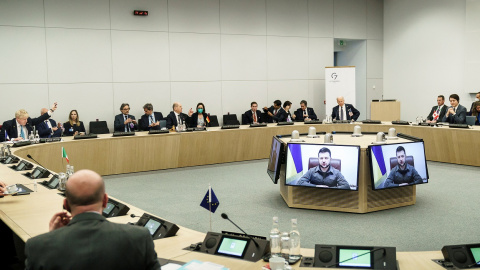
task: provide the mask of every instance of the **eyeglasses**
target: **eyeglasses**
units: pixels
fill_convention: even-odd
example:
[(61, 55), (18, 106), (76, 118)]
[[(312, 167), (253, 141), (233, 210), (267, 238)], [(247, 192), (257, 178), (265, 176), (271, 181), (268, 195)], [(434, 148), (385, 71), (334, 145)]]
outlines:
[(124, 108), (121, 110), (125, 111), (129, 111), (131, 109), (129, 108)]

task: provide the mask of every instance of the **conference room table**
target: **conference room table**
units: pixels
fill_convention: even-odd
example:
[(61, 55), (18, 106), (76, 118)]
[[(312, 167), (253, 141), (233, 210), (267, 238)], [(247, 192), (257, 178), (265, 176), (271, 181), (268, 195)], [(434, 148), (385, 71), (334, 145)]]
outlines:
[[(36, 144), (14, 149), (13, 154), (32, 163), (26, 156), (29, 154), (53, 173), (65, 171), (66, 164), (61, 157), (61, 150), (63, 146), (76, 170), (90, 169), (106, 175), (193, 166), (269, 158), (272, 136), (281, 134), (288, 135), (295, 129), (302, 133), (307, 133), (310, 126), (316, 127), (317, 132), (353, 132), (354, 124), (321, 124), (311, 125), (299, 123), (293, 125), (281, 126), (270, 124), (266, 127), (257, 127), (241, 126), (237, 129), (209, 128), (205, 131), (160, 134), (150, 135), (146, 132), (137, 132), (135, 136), (121, 137), (114, 137), (110, 134), (99, 135), (97, 139), (75, 140), (71, 137), (65, 137), (59, 142)], [(402, 126), (389, 123), (375, 124), (359, 124), (364, 132), (387, 132), (392, 126), (399, 132), (424, 139), (427, 160), (467, 165), (480, 166), (480, 160), (475, 158), (474, 151), (468, 151), (480, 146), (479, 140), (475, 140), (480, 133), (480, 128), (456, 129), (445, 127)], [(0, 218), (23, 241), (48, 231), (48, 224), (54, 213), (62, 210), (63, 196), (59, 195), (59, 191), (48, 189), (37, 183), (37, 192), (21, 196), (6, 196), (0, 199)], [(177, 224), (180, 228), (176, 236), (155, 240), (155, 249), (160, 259), (175, 262), (188, 262), (194, 259), (221, 264), (231, 269), (260, 269), (267, 263), (259, 261), (255, 263), (233, 258), (211, 255), (189, 250), (190, 244), (202, 242), (207, 233), (192, 230)], [(431, 260), (444, 258), (440, 251), (396, 252), (400, 269), (444, 269)], [(24, 176), (22, 172), (13, 171), (9, 165), (0, 164), (0, 179), (8, 184), (23, 184), (34, 191), (34, 181)], [(115, 198), (130, 207), (128, 215), (109, 219), (121, 223), (136, 222), (138, 218), (131, 218), (130, 214), (141, 216), (145, 211)], [(302, 249), (302, 255), (309, 257), (313, 256), (314, 249)], [(293, 269), (305, 269), (296, 264)]]

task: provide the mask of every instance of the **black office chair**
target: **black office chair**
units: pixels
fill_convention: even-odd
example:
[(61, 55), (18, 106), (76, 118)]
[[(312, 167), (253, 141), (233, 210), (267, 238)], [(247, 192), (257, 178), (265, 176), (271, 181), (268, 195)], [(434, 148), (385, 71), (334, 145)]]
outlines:
[(226, 114), (228, 115), (223, 115), (223, 125), (240, 125), (240, 123), (237, 118), (236, 114)]
[(219, 125), (218, 119), (216, 115), (210, 115), (208, 116), (210, 120), (210, 127), (218, 127)]
[(247, 125), (250, 123), (248, 123), (246, 118), (244, 113), (243, 115), (242, 113), (241, 119), (242, 119), (241, 123), (243, 124), (241, 125)]
[(89, 132), (95, 134), (106, 134), (110, 133), (106, 121), (91, 121), (89, 125)]

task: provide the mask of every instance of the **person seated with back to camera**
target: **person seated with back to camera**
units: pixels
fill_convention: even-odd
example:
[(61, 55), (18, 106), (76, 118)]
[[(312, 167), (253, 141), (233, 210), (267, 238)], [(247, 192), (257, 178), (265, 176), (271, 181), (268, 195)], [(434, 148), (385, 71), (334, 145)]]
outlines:
[(79, 120), (79, 116), (77, 110), (73, 110), (72, 109), (69, 115), (69, 121), (64, 123), (64, 134), (65, 136), (69, 136), (84, 135), (86, 132), (83, 122)]
[(193, 128), (195, 127), (199, 128), (208, 127), (210, 126), (210, 121), (206, 112), (204, 103), (198, 103), (196, 107), (196, 112), (191, 115), (192, 116), (188, 118), (190, 121), (189, 126)]

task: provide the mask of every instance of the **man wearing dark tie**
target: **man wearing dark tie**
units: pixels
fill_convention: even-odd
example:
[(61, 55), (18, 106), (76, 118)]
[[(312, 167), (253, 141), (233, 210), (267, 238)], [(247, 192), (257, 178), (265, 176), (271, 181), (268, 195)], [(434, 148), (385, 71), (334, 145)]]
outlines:
[(6, 138), (13, 141), (24, 140), (28, 139), (29, 132), (32, 132), (33, 128), (32, 126), (35, 126), (50, 118), (51, 114), (57, 109), (57, 102), (55, 102), (51, 109), (44, 114), (37, 118), (30, 118), (28, 112), (23, 109), (16, 111), (14, 119), (3, 122), (2, 129), (2, 136), (0, 136), (0, 141), (4, 141)]
[(450, 95), (449, 100), (451, 105), (448, 109), (444, 117), (443, 118), (442, 122), (447, 122), (453, 124), (466, 124), (466, 114), (467, 112), (465, 107), (459, 104), (459, 97), (457, 94), (454, 94)]
[(115, 116), (114, 125), (114, 130), (117, 132), (133, 132), (138, 128), (137, 123), (136, 119), (135, 121), (135, 116), (129, 114), (130, 108), (129, 104), (127, 103), (123, 103), (120, 108), (121, 114), (119, 114)]
[(175, 102), (172, 107), (173, 109), (166, 118), (167, 122), (167, 128), (170, 129), (174, 126), (178, 128), (178, 125), (182, 125), (187, 123), (190, 121), (189, 119), (193, 113), (193, 111), (191, 107), (188, 114), (189, 115), (182, 113), (183, 108), (181, 104), (177, 102)]
[(360, 113), (353, 105), (349, 104), (345, 104), (343, 96), (339, 96), (338, 98), (337, 96), (337, 106), (333, 107), (332, 114), (332, 119), (337, 120), (351, 120), (356, 121), (360, 115)]
[(270, 108), (267, 108), (266, 106), (263, 108), (264, 112), (268, 114), (268, 119), (266, 120), (270, 123), (271, 123), (275, 122), (274, 117), (276, 117), (278, 113), (282, 111), (282, 102), (279, 100), (275, 100), (273, 104)]
[(448, 106), (444, 105), (444, 97), (443, 95), (439, 95), (437, 98), (437, 102), (438, 106), (433, 106), (431, 110), (431, 111), (427, 117), (427, 123), (436, 123), (437, 121), (441, 121), (444, 117), (447, 111), (447, 107)]
[(246, 111), (244, 114), (245, 120), (245, 124), (251, 124), (264, 122), (264, 119), (261, 118), (261, 113), (258, 109), (257, 111), (258, 105), (255, 101), (251, 103), (251, 110)]
[[(56, 121), (50, 118), (51, 119), (47, 119), (40, 123), (36, 125), (36, 127), (39, 137), (42, 138), (61, 137), (62, 133), (61, 129), (57, 127), (57, 125)], [(47, 108), (42, 108), (41, 111), (40, 115), (43, 115), (49, 111)]]
[(153, 112), (153, 105), (150, 103), (148, 103), (143, 106), (144, 112), (145, 114), (141, 117), (139, 125), (140, 130), (148, 131), (152, 129), (156, 130), (160, 129), (160, 120), (163, 120), (163, 116), (161, 112)]
[(314, 108), (307, 107), (307, 102), (306, 100), (302, 100), (300, 103), (300, 105), (301, 107), (295, 111), (294, 115), (292, 116), (295, 121), (300, 122), (302, 122), (311, 120), (315, 120), (318, 118), (317, 117), (313, 109)]

